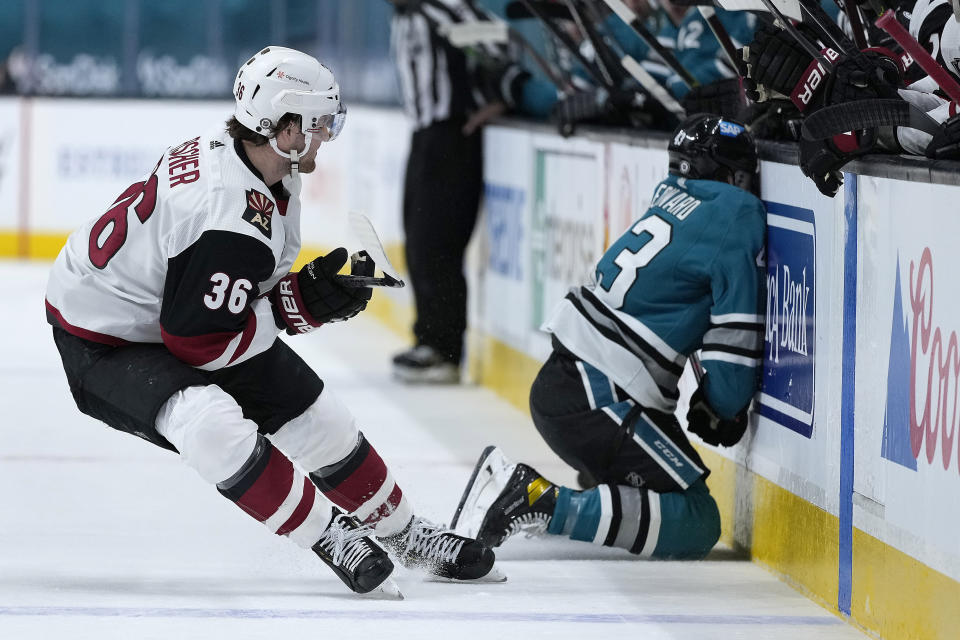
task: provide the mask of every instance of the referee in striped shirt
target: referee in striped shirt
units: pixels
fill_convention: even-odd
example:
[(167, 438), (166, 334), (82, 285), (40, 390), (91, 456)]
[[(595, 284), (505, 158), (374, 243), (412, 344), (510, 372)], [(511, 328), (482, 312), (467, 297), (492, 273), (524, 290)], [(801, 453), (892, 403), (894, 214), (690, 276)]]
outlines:
[(503, 111), (502, 103), (484, 104), (464, 52), (450, 44), (441, 33), (448, 24), (487, 19), (469, 0), (391, 0), (395, 10), (391, 26), (391, 45), (397, 68), (404, 107), (414, 126), (404, 182), (403, 211), (406, 260), (415, 300), (414, 347), (393, 357), (394, 376), (407, 382), (459, 383), (466, 318), (467, 289), (463, 269), (464, 253), (477, 219), (482, 187), (482, 122)]

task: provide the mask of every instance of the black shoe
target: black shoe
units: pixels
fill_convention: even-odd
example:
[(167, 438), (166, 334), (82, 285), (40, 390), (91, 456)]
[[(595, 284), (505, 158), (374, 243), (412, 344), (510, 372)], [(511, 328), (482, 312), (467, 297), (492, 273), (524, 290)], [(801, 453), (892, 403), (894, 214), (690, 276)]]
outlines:
[(546, 532), (555, 508), (559, 488), (545, 479), (528, 465), (511, 463), (498, 448), (491, 446), (484, 450), (465, 489), (451, 526), (461, 534), (473, 535), (482, 544), (492, 547), (500, 546), (508, 537), (521, 532), (530, 537), (542, 535)]
[(368, 593), (379, 587), (384, 594), (399, 596), (399, 591), (393, 581), (388, 579), (395, 567), (386, 552), (372, 539), (373, 529), (365, 527), (355, 518), (345, 514), (334, 506), (332, 518), (317, 543), (311, 548), (336, 574), (352, 591), (362, 594)]
[(460, 382), (460, 368), (458, 364), (445, 359), (433, 348), (427, 345), (418, 345), (393, 357), (392, 368), (394, 377), (404, 382), (413, 383), (455, 384)]
[(507, 578), (494, 567), (495, 555), (491, 549), (473, 539), (457, 535), (447, 528), (415, 516), (401, 532), (380, 540), (406, 568), (416, 568), (438, 577), (453, 580), (502, 582)]

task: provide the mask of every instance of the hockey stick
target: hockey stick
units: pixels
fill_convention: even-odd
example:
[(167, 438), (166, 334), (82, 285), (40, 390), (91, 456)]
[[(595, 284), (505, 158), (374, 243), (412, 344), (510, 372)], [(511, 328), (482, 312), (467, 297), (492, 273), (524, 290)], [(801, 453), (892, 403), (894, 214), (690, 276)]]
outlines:
[(551, 20), (536, 0), (519, 0), (532, 16), (538, 19), (557, 40), (567, 49), (570, 54), (583, 68), (586, 73), (600, 86), (613, 93), (617, 88), (607, 80), (597, 67), (585, 58), (568, 34), (555, 24)]
[(802, 126), (802, 136), (808, 140), (821, 140), (852, 131), (870, 129), (882, 126), (896, 126), (913, 128), (933, 135), (940, 129), (940, 125), (923, 111), (917, 107), (905, 101), (897, 99), (871, 99), (836, 104), (822, 108), (804, 119)]
[(615, 54), (609, 41), (598, 31), (596, 24), (600, 24), (600, 18), (588, 3), (577, 0), (565, 0), (573, 18), (584, 36), (594, 49), (599, 66), (607, 72), (615, 85), (621, 86), (625, 76), (619, 63), (620, 57)]
[(720, 45), (726, 56), (728, 61), (739, 76), (743, 77), (747, 76), (745, 64), (739, 56), (737, 49), (734, 45), (731, 38), (716, 13), (712, 5), (711, 6), (697, 5), (698, 11), (706, 22)]
[(870, 46), (867, 40), (867, 31), (863, 24), (857, 4), (852, 0), (841, 0), (835, 0), (847, 17), (854, 38), (854, 42), (858, 50), (863, 50)]
[(733, 11), (762, 11), (772, 13), (776, 18), (781, 27), (789, 33), (805, 51), (821, 64), (825, 70), (832, 71), (834, 66), (818, 48), (799, 32), (790, 20), (796, 20), (802, 22), (804, 13), (798, 0), (717, 0), (717, 4), (722, 8)]
[(680, 120), (685, 116), (685, 109), (659, 82), (630, 55), (624, 55), (620, 62), (624, 69), (657, 101), (668, 111)]
[(946, 70), (938, 64), (934, 58), (921, 46), (897, 20), (893, 11), (889, 10), (876, 20), (875, 24), (889, 34), (920, 66), (954, 102), (960, 103), (960, 86)]
[(505, 22), (495, 21), (472, 21), (474, 22), (452, 23), (437, 26), (437, 32), (444, 37), (455, 47), (464, 48), (481, 44), (507, 44), (509, 40), (509, 27)]
[[(338, 276), (337, 282), (347, 287), (358, 288), (372, 286), (381, 286), (395, 288), (403, 288), (405, 284), (391, 264), (384, 251), (378, 236), (370, 220), (363, 214), (351, 211), (348, 215), (348, 227), (351, 234), (361, 247), (373, 261), (375, 266), (379, 266), (383, 273), (383, 277), (344, 275)], [(360, 260), (364, 259), (361, 255)]]
[(563, 92), (568, 93), (573, 91), (572, 83), (564, 75), (560, 70), (553, 68), (547, 60), (519, 33), (504, 22), (491, 20), (462, 23), (453, 23), (446, 25), (437, 25), (437, 30), (439, 34), (447, 39), (455, 48), (467, 48), (482, 44), (492, 44), (507, 45), (515, 43), (528, 54), (551, 82)]
[(675, 54), (659, 42), (656, 38), (642, 23), (639, 17), (626, 5), (620, 0), (603, 0), (611, 10), (639, 36), (643, 39), (646, 43), (664, 62), (676, 74), (691, 88), (700, 85), (693, 75), (681, 65)]
[(695, 351), (688, 358), (693, 372), (698, 385), (701, 385), (706, 374), (701, 362), (699, 356)]

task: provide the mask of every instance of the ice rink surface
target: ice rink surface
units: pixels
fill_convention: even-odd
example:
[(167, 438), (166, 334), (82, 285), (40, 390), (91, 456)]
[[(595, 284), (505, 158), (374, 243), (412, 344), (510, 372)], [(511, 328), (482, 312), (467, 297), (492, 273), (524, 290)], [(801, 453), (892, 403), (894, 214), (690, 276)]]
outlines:
[[(866, 637), (760, 568), (722, 548), (702, 562), (648, 562), (621, 551), (560, 539), (511, 539), (498, 552), (498, 562), (510, 578), (506, 584), (469, 585), (432, 582), (401, 568), (394, 574), (407, 599), (397, 602), (354, 597), (317, 557), (272, 534), (219, 495), (174, 455), (85, 417), (74, 407), (42, 307), (48, 265), (0, 261), (0, 628), (2, 640), (65, 639), (195, 638), (205, 640), (281, 637), (337, 639), (365, 637), (457, 640), (503, 638), (566, 638), (835, 640)], [(480, 387), (408, 388), (390, 380), (388, 355), (406, 346), (395, 335), (361, 316), (347, 323), (328, 326), (291, 342), (350, 408), (422, 515), (448, 521), (480, 450), (492, 442), (559, 482), (572, 482), (573, 476), (539, 439), (528, 417)]]

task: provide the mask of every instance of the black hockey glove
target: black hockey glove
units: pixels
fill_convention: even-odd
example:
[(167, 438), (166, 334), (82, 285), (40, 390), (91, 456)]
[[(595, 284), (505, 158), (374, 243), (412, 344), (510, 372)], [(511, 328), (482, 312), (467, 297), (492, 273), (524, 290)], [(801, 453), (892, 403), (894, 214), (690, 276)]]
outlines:
[(804, 138), (800, 138), (799, 151), (800, 167), (804, 174), (814, 182), (820, 192), (829, 197), (835, 196), (839, 188), (843, 183), (841, 168), (858, 157), (874, 151), (879, 147), (876, 129), (835, 136), (831, 139), (811, 141)]
[(491, 63), (480, 65), (475, 72), (477, 86), (487, 102), (503, 102), (509, 109), (516, 109), (520, 103), (524, 84), (531, 78), (531, 74), (512, 61), (504, 63)]
[(892, 52), (878, 49), (859, 52), (849, 57), (842, 57), (832, 48), (824, 48), (821, 53), (834, 67), (830, 73), (787, 33), (769, 25), (765, 25), (757, 30), (754, 40), (742, 51), (748, 70), (747, 96), (758, 102), (782, 96), (788, 97), (801, 112), (808, 113), (823, 106), (856, 100), (879, 98), (898, 98), (896, 88), (902, 85), (899, 62), (891, 58)]
[(755, 32), (753, 41), (742, 49), (742, 57), (747, 66), (747, 75), (750, 82), (746, 85), (748, 97), (757, 102), (762, 102), (775, 97), (789, 97), (812, 60), (811, 56), (805, 51), (789, 33), (772, 25), (762, 24)]
[(956, 160), (960, 159), (960, 115), (955, 115), (946, 120), (941, 126), (939, 131), (935, 134), (925, 150), (925, 154), (928, 158), (940, 160)]
[(576, 124), (587, 122), (596, 122), (608, 124), (623, 119), (623, 115), (631, 109), (637, 107), (636, 101), (641, 94), (631, 90), (620, 90), (610, 93), (603, 89), (578, 92), (564, 98), (554, 107), (553, 118), (557, 123), (560, 134), (567, 137), (574, 133)]
[(697, 435), (706, 443), (715, 446), (731, 447), (739, 441), (745, 432), (748, 422), (748, 410), (749, 404), (745, 407), (732, 419), (720, 419), (707, 402), (701, 385), (694, 393), (690, 400), (690, 407), (687, 414), (688, 431)]
[(739, 76), (734, 78), (724, 79), (694, 87), (684, 96), (681, 103), (688, 114), (703, 113), (708, 113), (743, 122), (747, 107), (747, 102), (742, 89)]
[[(347, 320), (366, 308), (367, 302), (372, 298), (372, 287), (348, 287), (339, 282), (338, 272), (347, 261), (347, 251), (341, 246), (325, 256), (319, 257), (306, 265), (298, 272), (289, 274), (280, 280), (270, 294), (278, 327), (293, 335), (309, 332), (325, 323)], [(369, 275), (374, 263), (368, 259), (364, 262), (354, 262), (351, 269), (358, 269), (351, 275)]]

